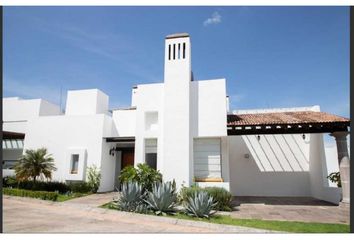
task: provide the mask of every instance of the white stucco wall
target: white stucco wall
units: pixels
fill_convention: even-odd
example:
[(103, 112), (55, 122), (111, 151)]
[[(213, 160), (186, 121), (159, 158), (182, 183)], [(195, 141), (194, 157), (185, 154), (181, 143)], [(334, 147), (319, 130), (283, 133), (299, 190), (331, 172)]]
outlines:
[[(101, 158), (100, 159), (101, 163), (100, 167), (101, 171), (101, 186), (99, 190), (104, 192), (105, 191), (110, 191), (114, 190), (116, 173), (116, 168), (119, 167), (118, 164), (121, 163), (117, 161), (117, 157), (118, 156), (114, 155), (113, 156), (109, 154), (109, 150), (114, 147), (115, 147), (115, 143), (109, 143), (104, 140), (106, 139), (103, 139), (102, 144)], [(103, 131), (102, 136), (106, 136), (112, 132), (112, 129), (111, 129), (113, 121), (112, 117), (105, 115), (104, 114), (103, 127)]]
[[(157, 169), (164, 173), (163, 164), (164, 159), (163, 156), (163, 143), (161, 139), (163, 119), (163, 104), (164, 84), (160, 83), (158, 84), (150, 84), (138, 85), (136, 91), (135, 101), (137, 108), (135, 114), (135, 119), (137, 120), (131, 122), (134, 123), (135, 121), (135, 137), (136, 135), (135, 144), (135, 165), (145, 162), (145, 153), (144, 138), (157, 138)], [(152, 130), (146, 129), (145, 118), (147, 112), (157, 112), (158, 118), (157, 128)]]
[(311, 196), (311, 192), (309, 172), (309, 145), (306, 141), (302, 139), (302, 135), (260, 135), (260, 140), (258, 141), (256, 134), (246, 136), (229, 136), (229, 149), (231, 189), (232, 194), (236, 196)]
[(57, 105), (49, 102), (45, 100), (41, 99), (40, 104), (39, 116), (46, 116), (57, 115), (61, 115), (62, 113), (60, 109), (60, 106)]
[(333, 186), (327, 178), (329, 170), (329, 168), (335, 169), (335, 162), (337, 158), (333, 159), (333, 153), (326, 156), (324, 147), (323, 138), (323, 134), (311, 134), (310, 157), (310, 184), (313, 197), (334, 203), (338, 204), (341, 199), (341, 189)]
[[(325, 149), (326, 162), (327, 176), (334, 172), (339, 172), (339, 168), (338, 159), (337, 149), (335, 145), (331, 145), (333, 146), (326, 146)], [(328, 181), (329, 186), (331, 187), (335, 187), (337, 186), (336, 183), (332, 183), (331, 181)], [(349, 147), (348, 145), (348, 151), (349, 149), (350, 145)]]
[(19, 121), (11, 121), (3, 122), (3, 131), (15, 132), (20, 133), (26, 133), (27, 125), (27, 120), (21, 120)]
[(42, 147), (46, 147), (49, 153), (53, 155), (57, 169), (53, 176), (55, 180), (62, 181), (66, 180), (67, 172), (68, 174), (67, 163), (70, 160), (67, 153), (71, 151), (71, 149), (84, 149), (86, 152), (86, 166), (90, 166), (94, 164), (98, 167), (102, 169), (102, 179), (99, 191), (106, 191), (113, 190), (113, 186), (109, 177), (111, 171), (114, 172), (113, 163), (109, 162), (111, 159), (107, 157), (108, 151), (109, 147), (103, 142), (104, 128), (107, 116), (103, 114), (96, 114), (98, 115), (72, 116), (65, 115), (61, 116), (56, 116), (40, 117), (29, 121), (28, 128), (25, 138), (24, 145), (25, 149), (36, 149)]
[(128, 137), (135, 136), (136, 124), (136, 110), (134, 109), (132, 110), (114, 110), (112, 116), (115, 127), (117, 132), (117, 136), (122, 137)]
[(89, 89), (85, 90), (74, 90), (68, 91), (67, 95), (66, 108), (65, 115), (85, 115), (98, 114), (102, 113), (107, 114), (108, 112), (108, 106), (109, 98), (106, 94), (101, 91), (97, 89)]
[(217, 79), (213, 80), (193, 81), (191, 83), (191, 116), (192, 120), (191, 127), (191, 131), (194, 137), (202, 137), (225, 136), (227, 135), (226, 124), (227, 118), (226, 90), (226, 86), (225, 79)]
[(17, 160), (20, 155), (22, 154), (22, 149), (3, 149), (2, 154), (3, 152), (2, 159), (3, 160)]
[(15, 97), (13, 98), (4, 98), (3, 101), (3, 121), (5, 122), (16, 121), (24, 121), (30, 119), (34, 117), (39, 116), (40, 110), (41, 99), (35, 99), (25, 100)]
[(27, 125), (27, 121), (33, 118), (40, 116), (56, 115), (60, 115), (60, 107), (56, 105), (42, 99), (22, 99), (18, 97), (11, 97), (9, 98), (3, 98), (3, 131), (17, 132), (22, 133), (26, 132)]

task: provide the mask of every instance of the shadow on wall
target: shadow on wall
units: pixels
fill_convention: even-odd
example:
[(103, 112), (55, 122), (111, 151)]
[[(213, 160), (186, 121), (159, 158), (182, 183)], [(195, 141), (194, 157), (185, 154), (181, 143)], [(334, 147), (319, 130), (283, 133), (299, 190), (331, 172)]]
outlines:
[(309, 144), (302, 137), (302, 135), (260, 135), (259, 139), (257, 135), (251, 135), (247, 136), (230, 136), (230, 166), (231, 192), (236, 196), (311, 196), (311, 190), (309, 174)]
[(298, 172), (309, 171), (309, 144), (302, 137), (302, 135), (297, 134), (295, 135), (247, 135), (242, 137), (258, 167), (260, 171), (265, 172), (274, 171), (279, 172)]

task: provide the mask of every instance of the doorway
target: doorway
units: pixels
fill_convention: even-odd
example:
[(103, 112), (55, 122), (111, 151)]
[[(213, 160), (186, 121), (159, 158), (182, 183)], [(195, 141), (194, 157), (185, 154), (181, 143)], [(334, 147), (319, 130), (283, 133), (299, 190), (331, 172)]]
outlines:
[(134, 148), (116, 148), (117, 157), (116, 158), (115, 180), (114, 187), (115, 189), (120, 190), (120, 183), (119, 179), (120, 173), (123, 168), (127, 166), (134, 166)]
[(122, 158), (121, 165), (121, 169), (123, 169), (127, 166), (134, 166), (134, 149), (126, 149), (122, 151)]

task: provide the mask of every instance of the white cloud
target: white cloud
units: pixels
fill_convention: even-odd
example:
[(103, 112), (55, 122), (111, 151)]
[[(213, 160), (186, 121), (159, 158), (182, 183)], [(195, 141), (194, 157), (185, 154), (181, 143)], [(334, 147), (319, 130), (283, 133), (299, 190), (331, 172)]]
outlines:
[(214, 12), (211, 17), (205, 20), (203, 24), (205, 25), (203, 26), (207, 26), (213, 24), (217, 24), (221, 23), (221, 16), (218, 12)]

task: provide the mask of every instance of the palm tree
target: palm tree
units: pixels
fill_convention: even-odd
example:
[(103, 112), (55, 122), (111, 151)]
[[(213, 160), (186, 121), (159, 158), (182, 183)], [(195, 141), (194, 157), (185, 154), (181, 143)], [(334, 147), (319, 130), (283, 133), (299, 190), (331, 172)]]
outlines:
[(22, 180), (26, 180), (32, 178), (34, 183), (37, 177), (43, 176), (48, 179), (52, 179), (52, 171), (57, 170), (54, 164), (54, 160), (49, 153), (47, 155), (47, 148), (41, 148), (36, 150), (30, 149), (26, 150), (24, 155), (21, 156), (18, 161), (14, 167), (17, 179)]

